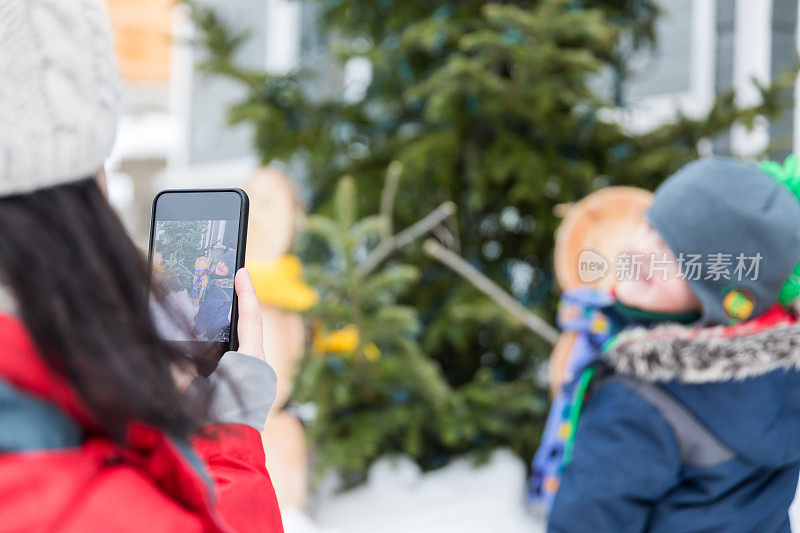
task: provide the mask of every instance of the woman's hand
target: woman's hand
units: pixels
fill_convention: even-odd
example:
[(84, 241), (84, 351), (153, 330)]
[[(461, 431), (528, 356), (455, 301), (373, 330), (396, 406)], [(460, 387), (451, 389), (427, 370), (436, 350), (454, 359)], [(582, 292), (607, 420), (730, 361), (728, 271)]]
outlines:
[(247, 269), (243, 268), (236, 273), (235, 280), (235, 288), (238, 299), (238, 333), (239, 345), (238, 352), (259, 358), (266, 361), (263, 346), (263, 330), (260, 309), (253, 284)]

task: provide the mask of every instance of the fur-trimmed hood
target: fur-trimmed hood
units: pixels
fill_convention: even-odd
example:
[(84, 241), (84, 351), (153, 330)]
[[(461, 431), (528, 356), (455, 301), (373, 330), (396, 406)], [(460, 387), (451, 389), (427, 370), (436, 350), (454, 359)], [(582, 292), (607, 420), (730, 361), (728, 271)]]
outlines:
[(616, 337), (603, 356), (605, 363), (617, 373), (643, 380), (658, 383), (686, 406), (722, 440), (741, 455), (758, 464), (777, 465), (800, 459), (800, 323), (795, 315), (777, 305), (756, 319), (731, 327), (695, 328), (677, 325), (665, 325), (650, 329), (636, 328), (625, 330)]
[(795, 315), (777, 306), (756, 319), (736, 326), (695, 328), (674, 324), (665, 325), (650, 329), (639, 327), (625, 330), (618, 335), (604, 356), (605, 360), (619, 373), (654, 382), (670, 381), (675, 380), (687, 383), (701, 383), (743, 379), (767, 373), (777, 369), (800, 368), (800, 324)]

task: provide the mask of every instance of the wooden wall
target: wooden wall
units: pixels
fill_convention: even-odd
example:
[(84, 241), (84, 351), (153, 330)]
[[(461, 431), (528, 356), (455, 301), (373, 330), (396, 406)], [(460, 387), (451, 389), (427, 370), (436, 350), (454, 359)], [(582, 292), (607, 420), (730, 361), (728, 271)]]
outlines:
[(105, 0), (108, 6), (112, 23), (116, 33), (116, 47), (120, 62), (122, 77), (129, 81), (165, 82), (169, 80), (170, 72), (171, 17), (173, 0)]

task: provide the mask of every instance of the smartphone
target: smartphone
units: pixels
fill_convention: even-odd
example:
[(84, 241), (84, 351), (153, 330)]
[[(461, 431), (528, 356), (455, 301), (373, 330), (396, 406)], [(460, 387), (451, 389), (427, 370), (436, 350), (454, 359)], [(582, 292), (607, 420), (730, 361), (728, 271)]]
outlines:
[(243, 189), (217, 189), (166, 190), (157, 194), (153, 202), (149, 246), (149, 266), (153, 284), (161, 288), (159, 298), (169, 305), (162, 305), (150, 298), (153, 315), (160, 334), (169, 341), (189, 343), (186, 347), (198, 354), (211, 354), (217, 358), (205, 363), (212, 369), (223, 352), (237, 349), (237, 302), (234, 286), (234, 275), (244, 264), (249, 207), (249, 200)]

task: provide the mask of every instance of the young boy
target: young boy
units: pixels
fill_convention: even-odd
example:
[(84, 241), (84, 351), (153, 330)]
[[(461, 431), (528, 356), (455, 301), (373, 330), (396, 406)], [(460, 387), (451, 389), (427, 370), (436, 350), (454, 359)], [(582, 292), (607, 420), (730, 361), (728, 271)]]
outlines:
[(800, 293), (796, 269), (800, 258), (800, 205), (792, 189), (799, 189), (794, 173), (777, 179), (756, 168), (730, 159), (710, 158), (689, 164), (661, 185), (647, 214), (649, 224), (631, 236), (625, 262), (635, 270), (617, 281), (615, 310), (630, 324), (605, 344), (600, 364), (588, 368), (589, 381), (569, 456), (549, 519), (549, 531), (642, 531), (667, 532), (702, 531), (790, 531), (787, 510), (794, 496), (800, 467), (800, 322), (782, 306)]

